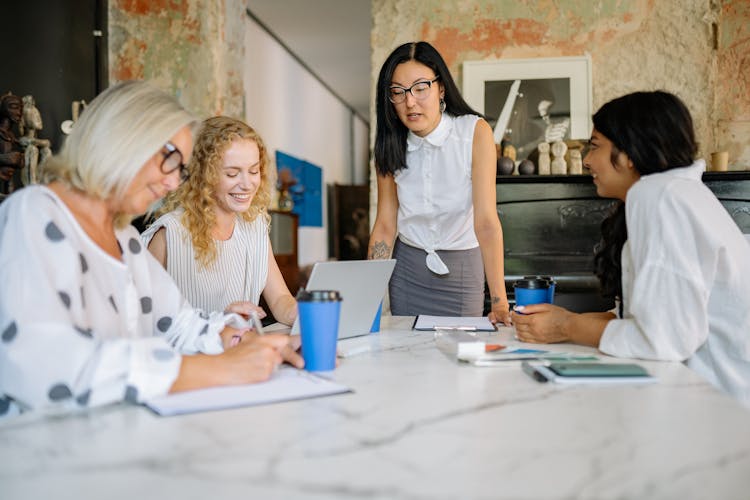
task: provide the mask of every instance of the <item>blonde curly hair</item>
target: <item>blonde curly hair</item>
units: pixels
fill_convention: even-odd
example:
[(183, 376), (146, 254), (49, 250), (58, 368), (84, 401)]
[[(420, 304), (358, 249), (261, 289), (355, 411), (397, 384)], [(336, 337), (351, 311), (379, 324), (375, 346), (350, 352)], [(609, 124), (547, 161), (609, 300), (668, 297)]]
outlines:
[(218, 204), (215, 193), (218, 186), (223, 165), (223, 155), (235, 140), (249, 140), (255, 142), (259, 151), (259, 162), (261, 182), (248, 210), (239, 214), (246, 222), (251, 222), (260, 216), (270, 221), (268, 210), (271, 199), (271, 179), (268, 154), (262, 139), (254, 129), (240, 120), (228, 117), (218, 116), (204, 121), (196, 138), (192, 156), (188, 166), (189, 177), (179, 188), (168, 195), (162, 208), (158, 213), (163, 214), (181, 207), (184, 211), (180, 220), (189, 233), (194, 249), (196, 258), (200, 265), (207, 267), (217, 260), (217, 245), (212, 236), (212, 229), (216, 223), (215, 209)]

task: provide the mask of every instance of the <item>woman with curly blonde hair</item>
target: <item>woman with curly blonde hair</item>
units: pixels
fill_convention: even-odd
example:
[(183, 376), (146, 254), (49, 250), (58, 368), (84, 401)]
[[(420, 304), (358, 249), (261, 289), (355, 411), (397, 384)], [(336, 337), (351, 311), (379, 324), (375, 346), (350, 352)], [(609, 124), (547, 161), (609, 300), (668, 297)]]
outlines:
[(220, 116), (207, 119), (203, 124), (196, 140), (191, 161), (188, 167), (189, 177), (177, 190), (169, 195), (159, 217), (141, 236), (152, 253), (174, 279), (192, 305), (209, 310), (225, 310), (247, 315), (255, 310), (261, 318), (266, 313), (257, 305), (262, 293), (276, 320), (291, 325), (297, 316), (296, 302), (289, 291), (273, 256), (268, 231), (270, 218), (267, 211), (270, 201), (269, 156), (261, 138), (251, 127), (237, 119)]

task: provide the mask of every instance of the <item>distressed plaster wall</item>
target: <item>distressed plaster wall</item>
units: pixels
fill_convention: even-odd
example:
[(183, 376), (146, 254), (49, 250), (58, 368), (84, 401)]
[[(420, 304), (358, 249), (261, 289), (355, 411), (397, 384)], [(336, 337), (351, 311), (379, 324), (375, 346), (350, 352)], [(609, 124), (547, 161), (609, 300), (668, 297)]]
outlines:
[(745, 0), (722, 1), (717, 38), (718, 52), (714, 90), (715, 101), (716, 137), (716, 149), (729, 151), (730, 162), (735, 169), (743, 168), (750, 169), (750, 2)]
[(244, 118), (242, 67), (244, 52), (244, 30), (245, 6), (243, 0), (110, 0), (109, 5), (109, 73), (110, 83), (131, 79), (147, 79), (177, 96), (184, 105), (202, 118), (218, 114), (222, 114)]
[(394, 0), (373, 0), (372, 63), (372, 86), (373, 94), (379, 68), (392, 49), (404, 42), (422, 39), (432, 43), (443, 55), (460, 87), (462, 75), (461, 64), (468, 60), (570, 56), (592, 54), (593, 110), (614, 97), (637, 89), (664, 89), (676, 93), (686, 102), (694, 116), (702, 156), (718, 149), (729, 149), (731, 169), (750, 168), (750, 5), (746, 0), (725, 1), (709, 0), (424, 0), (417, 2)]

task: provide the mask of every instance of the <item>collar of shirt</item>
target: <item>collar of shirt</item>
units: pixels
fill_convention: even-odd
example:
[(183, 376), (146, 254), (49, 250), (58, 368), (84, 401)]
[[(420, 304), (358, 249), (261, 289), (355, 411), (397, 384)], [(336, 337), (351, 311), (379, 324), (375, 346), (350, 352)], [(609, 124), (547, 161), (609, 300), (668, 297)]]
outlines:
[(661, 175), (700, 181), (702, 179), (702, 175), (706, 168), (705, 161), (702, 159), (696, 159), (691, 165), (683, 167), (670, 169), (665, 171), (649, 175)]
[(427, 142), (436, 147), (442, 146), (450, 134), (453, 127), (453, 121), (449, 114), (443, 113), (440, 121), (437, 127), (425, 137), (418, 136), (411, 131), (410, 130), (407, 136), (407, 151), (414, 151), (420, 149), (426, 141)]

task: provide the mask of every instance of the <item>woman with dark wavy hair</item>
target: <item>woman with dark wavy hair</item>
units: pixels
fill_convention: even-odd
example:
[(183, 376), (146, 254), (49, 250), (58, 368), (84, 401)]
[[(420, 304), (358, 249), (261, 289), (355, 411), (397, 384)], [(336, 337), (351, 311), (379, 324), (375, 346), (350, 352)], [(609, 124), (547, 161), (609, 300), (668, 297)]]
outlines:
[(604, 353), (619, 357), (682, 361), (715, 385), (732, 394), (746, 404), (750, 403), (750, 246), (725, 209), (701, 179), (706, 163), (694, 159), (697, 149), (690, 113), (680, 99), (665, 91), (631, 93), (606, 103), (593, 117), (594, 128), (585, 162), (590, 170), (599, 196), (621, 200), (614, 212), (602, 225), (603, 238), (595, 257), (595, 265), (604, 293), (618, 300), (617, 312), (575, 314), (559, 307), (541, 304), (515, 308), (514, 319), (518, 339), (527, 342), (571, 342), (596, 346)]
[(368, 256), (375, 259), (392, 257), (398, 260), (389, 286), (391, 310), (394, 315), (426, 314), (460, 316), (481, 316), (483, 312), (485, 275), (491, 298), (490, 320), (510, 323), (510, 313), (504, 283), (502, 230), (496, 209), (495, 175), (496, 171), (496, 152), (492, 131), (488, 123), (463, 100), (443, 59), (434, 47), (425, 41), (402, 44), (392, 52), (383, 65), (378, 79), (376, 100), (377, 129), (374, 149), (378, 189), (377, 216), (370, 238)]
[(157, 259), (168, 271), (191, 304), (206, 310), (225, 310), (246, 316), (255, 311), (261, 318), (267, 314), (257, 305), (262, 294), (276, 320), (291, 325), (297, 316), (296, 301), (289, 291), (273, 255), (269, 235), (270, 178), (268, 153), (261, 138), (253, 128), (241, 121), (230, 117), (218, 116), (204, 121), (199, 132), (188, 169), (190, 175), (178, 189), (167, 197), (159, 218), (142, 235), (144, 242)]

